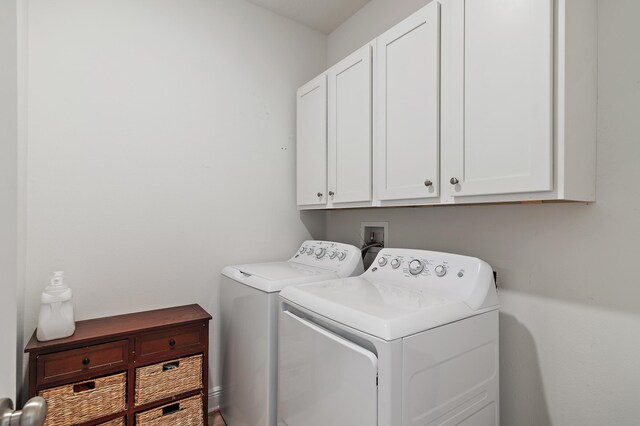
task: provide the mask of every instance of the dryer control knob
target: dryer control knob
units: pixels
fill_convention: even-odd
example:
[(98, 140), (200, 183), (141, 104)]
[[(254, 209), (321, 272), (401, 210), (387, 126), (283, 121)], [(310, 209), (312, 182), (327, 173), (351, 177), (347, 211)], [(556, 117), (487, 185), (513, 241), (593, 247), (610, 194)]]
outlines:
[(332, 259), (336, 258), (336, 257), (338, 253), (334, 250), (330, 252), (329, 253), (329, 258)]
[(341, 261), (343, 261), (346, 257), (346, 253), (344, 252), (339, 252), (337, 255), (338, 259)]
[(443, 277), (447, 272), (446, 268), (442, 265), (437, 265), (434, 270), (435, 274), (439, 277)]
[(316, 258), (320, 259), (321, 258), (325, 255), (326, 251), (326, 249), (322, 248), (318, 248), (315, 252)]
[(409, 262), (409, 270), (412, 275), (417, 275), (421, 273), (424, 269), (424, 265), (423, 264), (420, 260), (415, 259)]
[(379, 267), (380, 265), (381, 267), (386, 265), (387, 263), (387, 258), (383, 257), (380, 257), (378, 260)]
[(393, 269), (396, 269), (400, 267), (401, 263), (401, 261), (397, 258), (396, 258), (392, 260), (390, 264)]
[(301, 247), (299, 251), (300, 254), (302, 254), (306, 251), (306, 247)]
[(307, 249), (307, 255), (312, 255), (314, 252), (314, 248), (311, 247)]

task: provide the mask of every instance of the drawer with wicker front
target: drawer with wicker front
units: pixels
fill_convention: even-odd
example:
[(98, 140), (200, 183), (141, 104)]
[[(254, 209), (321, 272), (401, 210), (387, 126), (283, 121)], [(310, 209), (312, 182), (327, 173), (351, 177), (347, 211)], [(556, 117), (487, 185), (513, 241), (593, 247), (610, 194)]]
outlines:
[(45, 426), (68, 426), (90, 421), (122, 412), (127, 409), (126, 398), (126, 373), (113, 375), (51, 388), (40, 391), (39, 395), (47, 401), (48, 409)]
[(203, 357), (202, 353), (198, 355), (172, 360), (137, 368), (135, 375), (135, 407), (187, 392), (201, 389), (203, 385), (202, 381)]
[(177, 426), (204, 426), (203, 403), (201, 394), (178, 401), (141, 412), (136, 414), (136, 426), (164, 426), (168, 425)]
[(126, 419), (125, 417), (121, 417), (116, 419), (102, 423), (100, 423), (95, 426), (125, 426), (126, 424)]

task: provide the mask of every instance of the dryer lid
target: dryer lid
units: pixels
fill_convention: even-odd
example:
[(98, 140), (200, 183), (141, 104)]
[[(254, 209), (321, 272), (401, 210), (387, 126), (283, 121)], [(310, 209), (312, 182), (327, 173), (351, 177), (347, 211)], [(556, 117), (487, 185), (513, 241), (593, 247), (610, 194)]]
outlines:
[(464, 303), (450, 300), (428, 292), (399, 286), (392, 283), (372, 282), (360, 277), (345, 278), (285, 288), (281, 293), (281, 298), (352, 328), (388, 341), (404, 337), (472, 315), (473, 313)]
[(222, 274), (241, 283), (265, 292), (276, 292), (280, 291), (287, 286), (337, 278), (337, 272), (316, 267), (304, 265), (288, 261), (266, 263), (230, 266), (223, 269)]
[(456, 255), (416, 250), (383, 249), (370, 269), (360, 276), (292, 287), (283, 290), (281, 297), (295, 304), (350, 327), (386, 340), (393, 340), (498, 308), (497, 298), (490, 266), (478, 259)]
[(271, 281), (295, 280), (312, 276), (323, 275), (331, 273), (332, 271), (317, 267), (298, 264), (288, 261), (278, 262), (251, 264), (233, 266), (237, 269), (246, 274), (253, 275)]

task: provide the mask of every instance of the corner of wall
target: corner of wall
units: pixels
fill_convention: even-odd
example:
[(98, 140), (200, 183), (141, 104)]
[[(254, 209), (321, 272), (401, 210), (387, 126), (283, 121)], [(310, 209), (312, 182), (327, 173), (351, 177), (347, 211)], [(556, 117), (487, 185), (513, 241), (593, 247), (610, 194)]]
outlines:
[(27, 211), (27, 146), (28, 142), (27, 121), (28, 81), (28, 1), (17, 1), (17, 83), (18, 87), (17, 114), (18, 151), (17, 166), (18, 173), (17, 180), (18, 185), (17, 192), (17, 285), (17, 362), (17, 405), (21, 406), (28, 398), (28, 388), (22, 385), (26, 382), (26, 356), (23, 349), (29, 336), (25, 336), (24, 327), (26, 275), (26, 237), (27, 231), (26, 227)]

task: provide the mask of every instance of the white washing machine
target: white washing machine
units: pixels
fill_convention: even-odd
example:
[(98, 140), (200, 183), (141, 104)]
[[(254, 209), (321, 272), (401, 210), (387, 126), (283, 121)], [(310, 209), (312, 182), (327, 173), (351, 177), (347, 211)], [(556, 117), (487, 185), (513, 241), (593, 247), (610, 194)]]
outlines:
[(278, 424), (292, 426), (346, 425), (350, 426), (441, 425), (499, 425), (498, 300), (491, 266), (479, 259), (451, 254), (418, 250), (382, 249), (368, 270), (362, 276), (289, 287), (282, 291), (279, 327), (279, 369)]
[(291, 259), (281, 262), (228, 266), (222, 272), (220, 295), (222, 374), (221, 412), (228, 426), (272, 426), (276, 424), (277, 384), (277, 350), (278, 294), (285, 287), (296, 284), (307, 283), (359, 275), (363, 272), (361, 253), (357, 247), (333, 242), (317, 241), (306, 241)]

